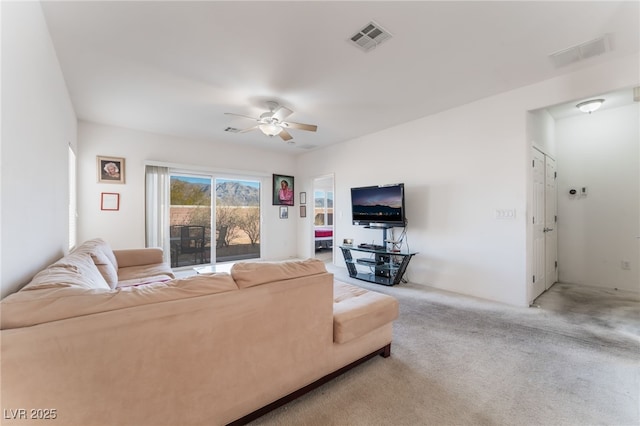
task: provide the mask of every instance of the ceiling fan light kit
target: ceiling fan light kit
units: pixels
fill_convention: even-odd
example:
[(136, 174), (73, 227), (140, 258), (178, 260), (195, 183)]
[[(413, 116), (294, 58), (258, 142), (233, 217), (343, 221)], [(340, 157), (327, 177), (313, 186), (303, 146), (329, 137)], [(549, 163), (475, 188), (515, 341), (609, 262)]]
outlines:
[(266, 124), (261, 124), (258, 126), (259, 128), (265, 135), (270, 136), (274, 136), (279, 134), (283, 129), (282, 127), (276, 124), (272, 123), (264, 123)]
[[(255, 118), (239, 114), (231, 113), (224, 113), (227, 115), (237, 116), (254, 120), (258, 122), (255, 126), (239, 131), (239, 133), (245, 133), (253, 130), (258, 129), (264, 134), (271, 137), (278, 135), (283, 141), (289, 141), (293, 138), (286, 129), (290, 128), (314, 132), (318, 130), (316, 125), (283, 121), (294, 112), (293, 111), (270, 100), (267, 104), (269, 111), (261, 114), (258, 118)], [(294, 142), (288, 142), (291, 144)]]

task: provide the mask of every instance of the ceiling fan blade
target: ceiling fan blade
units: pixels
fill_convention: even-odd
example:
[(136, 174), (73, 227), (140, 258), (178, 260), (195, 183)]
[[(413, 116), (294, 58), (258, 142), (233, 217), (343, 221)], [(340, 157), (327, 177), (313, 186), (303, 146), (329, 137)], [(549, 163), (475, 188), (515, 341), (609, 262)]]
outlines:
[(249, 119), (256, 121), (258, 121), (258, 119), (257, 118), (244, 115), (232, 113), (226, 112), (223, 114), (228, 115), (236, 116)]
[(253, 126), (249, 128), (240, 131), (237, 133), (244, 133), (258, 129), (258, 125), (254, 126)]
[(313, 125), (300, 123), (290, 122), (283, 122), (282, 125), (287, 127), (288, 128), (298, 129), (303, 130), (310, 131), (314, 132), (317, 131), (317, 125)]
[(276, 110), (275, 110), (272, 116), (273, 119), (277, 119), (278, 121), (282, 121), (287, 117), (293, 113), (293, 111), (283, 106), (281, 106)]
[(285, 141), (291, 140), (293, 137), (284, 129), (282, 129), (279, 134), (280, 137)]

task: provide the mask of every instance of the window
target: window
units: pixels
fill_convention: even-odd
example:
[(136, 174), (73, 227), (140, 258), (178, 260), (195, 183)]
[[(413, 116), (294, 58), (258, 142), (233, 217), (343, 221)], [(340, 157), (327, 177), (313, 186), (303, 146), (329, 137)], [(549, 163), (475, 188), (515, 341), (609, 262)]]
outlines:
[(215, 218), (217, 236), (215, 249), (217, 262), (256, 258), (260, 258), (260, 200), (261, 186), (259, 181), (217, 178), (215, 187), (216, 191)]
[(77, 202), (76, 179), (76, 156), (71, 146), (69, 144), (68, 151), (68, 169), (69, 173), (68, 190), (68, 194), (69, 198), (68, 203), (68, 221), (69, 219), (68, 228), (68, 246), (69, 250), (73, 249), (76, 245), (77, 241)]
[(333, 192), (331, 191), (316, 190), (314, 193), (314, 226), (333, 226)]

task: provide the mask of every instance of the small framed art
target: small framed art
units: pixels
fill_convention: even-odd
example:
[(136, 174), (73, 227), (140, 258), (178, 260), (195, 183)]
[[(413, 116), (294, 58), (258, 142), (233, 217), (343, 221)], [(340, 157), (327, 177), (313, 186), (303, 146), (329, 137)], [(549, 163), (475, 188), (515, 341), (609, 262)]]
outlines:
[(306, 204), (306, 192), (301, 192), (300, 195), (300, 204), (302, 205)]
[(305, 218), (307, 214), (306, 209), (306, 205), (301, 205), (300, 208), (300, 216), (301, 218)]
[(280, 207), (279, 214), (279, 218), (282, 219), (288, 219), (288, 207)]
[(101, 210), (108, 211), (119, 211), (119, 201), (120, 193), (110, 193), (102, 192), (101, 195)]
[(125, 184), (125, 158), (113, 157), (97, 156), (97, 175), (99, 183), (106, 183)]

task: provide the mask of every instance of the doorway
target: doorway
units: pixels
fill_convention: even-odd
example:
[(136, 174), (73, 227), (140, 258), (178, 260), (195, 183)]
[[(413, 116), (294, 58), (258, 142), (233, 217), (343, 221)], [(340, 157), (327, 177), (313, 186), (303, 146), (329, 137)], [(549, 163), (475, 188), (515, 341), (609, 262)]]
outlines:
[(552, 286), (558, 279), (557, 258), (557, 193), (556, 182), (557, 176), (555, 159), (536, 149), (532, 148), (533, 186), (532, 220), (533, 224), (533, 273), (531, 281), (531, 290), (529, 296), (530, 303), (537, 297)]
[(333, 262), (334, 232), (334, 181), (333, 174), (319, 177), (313, 179), (313, 227), (312, 227), (314, 246), (314, 257), (326, 262)]

